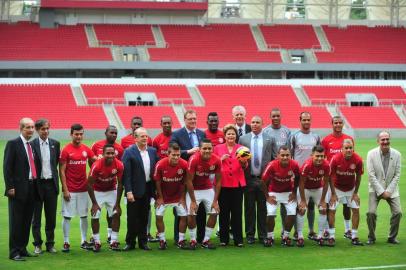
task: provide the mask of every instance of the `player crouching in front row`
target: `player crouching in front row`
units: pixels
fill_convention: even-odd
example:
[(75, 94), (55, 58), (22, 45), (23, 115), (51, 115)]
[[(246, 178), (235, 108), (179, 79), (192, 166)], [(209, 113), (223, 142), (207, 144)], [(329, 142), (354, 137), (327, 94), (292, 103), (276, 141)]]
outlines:
[(286, 146), (281, 146), (278, 152), (277, 159), (268, 164), (262, 176), (263, 184), (263, 189), (267, 202), (267, 224), (268, 228), (267, 239), (264, 240), (264, 247), (271, 247), (274, 242), (274, 235), (275, 219), (278, 205), (281, 204), (285, 206), (287, 214), (286, 216), (282, 242), (281, 244), (289, 247), (293, 245), (289, 235), (295, 221), (297, 204), (296, 197), (298, 181), (299, 181), (299, 166), (297, 162), (291, 159), (291, 154), (289, 148)]
[[(88, 179), (88, 191), (92, 204), (91, 212), (92, 220), (92, 227), (94, 243), (93, 250), (95, 252), (99, 252), (101, 247), (100, 234), (99, 235), (100, 225), (99, 220), (101, 212), (101, 207), (105, 206), (109, 217), (112, 217), (112, 232), (111, 236), (110, 249), (114, 251), (120, 251), (118, 240), (118, 233), (120, 225), (120, 217), (121, 213), (120, 204), (120, 200), (122, 193), (122, 176), (124, 168), (122, 162), (115, 158), (115, 150), (114, 146), (110, 144), (106, 144), (103, 148), (103, 157), (95, 162), (92, 166)], [(118, 191), (116, 191), (116, 186), (118, 187)]]
[(180, 146), (176, 143), (170, 143), (168, 150), (168, 157), (164, 158), (158, 162), (155, 168), (154, 175), (157, 197), (155, 204), (156, 210), (156, 224), (158, 232), (159, 241), (159, 249), (164, 250), (168, 247), (167, 246), (165, 235), (165, 228), (163, 218), (166, 208), (171, 206), (175, 208), (176, 212), (179, 217), (179, 240), (177, 244), (179, 248), (185, 249), (188, 248), (186, 244), (185, 237), (187, 217), (185, 198), (185, 183), (187, 166), (187, 162), (180, 158)]
[(361, 157), (354, 152), (353, 140), (349, 139), (344, 139), (342, 147), (342, 152), (335, 155), (330, 162), (331, 174), (330, 182), (331, 192), (331, 199), (329, 205), (330, 210), (329, 213), (329, 231), (330, 237), (328, 240), (328, 246), (335, 246), (335, 216), (336, 208), (338, 203), (347, 204), (352, 210), (352, 245), (363, 245), (359, 240), (358, 236), (359, 216), (359, 211), (360, 199), (358, 195), (358, 191), (363, 173), (363, 162)]

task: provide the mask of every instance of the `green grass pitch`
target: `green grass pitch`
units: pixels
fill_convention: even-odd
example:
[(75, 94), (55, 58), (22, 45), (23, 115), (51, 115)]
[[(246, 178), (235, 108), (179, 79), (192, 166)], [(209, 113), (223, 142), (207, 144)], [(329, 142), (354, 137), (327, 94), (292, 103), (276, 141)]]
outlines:
[[(389, 227), (390, 212), (387, 203), (382, 200), (378, 209), (377, 242), (374, 246), (353, 247), (348, 240), (343, 238), (343, 220), (341, 207), (337, 210), (336, 227), (337, 242), (335, 248), (320, 247), (313, 242), (307, 240), (304, 248), (287, 248), (279, 246), (280, 238), (277, 233), (274, 248), (264, 248), (261, 244), (245, 245), (243, 249), (232, 246), (220, 247), (215, 250), (202, 250), (190, 251), (178, 250), (173, 243), (172, 213), (168, 210), (165, 219), (167, 227), (166, 234), (168, 239), (169, 249), (165, 251), (157, 250), (157, 243), (150, 244), (154, 251), (148, 252), (137, 250), (129, 252), (112, 252), (108, 250), (108, 245), (104, 243), (106, 236), (106, 224), (103, 213), (101, 221), (102, 252), (96, 254), (91, 251), (84, 251), (79, 248), (80, 243), (79, 222), (78, 218), (74, 218), (71, 225), (71, 252), (67, 254), (60, 252), (63, 241), (60, 213), (57, 215), (56, 242), (57, 254), (53, 255), (47, 253), (35, 258), (28, 258), (27, 262), (18, 263), (8, 259), (8, 211), (7, 200), (4, 196), (0, 201), (0, 269), (34, 269), (38, 270), (75, 269), (89, 270), (94, 269), (140, 269), (144, 270), (153, 269), (208, 269), (212, 270), (221, 269), (324, 269), (406, 264), (406, 222), (404, 217), (401, 223), (399, 238), (401, 244), (396, 246), (385, 243)], [(366, 213), (367, 209), (367, 178), (366, 173), (362, 179), (360, 190), (361, 202), (361, 216), (359, 233), (361, 241), (366, 241), (367, 235)], [(400, 189), (402, 205), (406, 207), (406, 140), (398, 139), (392, 139), (392, 146), (403, 152), (402, 165), (403, 173), (400, 180)], [(375, 140), (369, 139), (357, 139), (356, 144), (356, 150), (365, 159), (368, 150), (376, 146)], [(122, 205), (123, 213), (121, 220), (120, 242), (124, 243), (126, 228), (125, 206)], [(0, 160), (3, 160), (5, 141), (0, 141)], [(278, 215), (275, 232), (280, 232), (280, 219)], [(0, 192), (4, 195), (4, 183), (0, 187)], [(34, 251), (31, 242), (28, 247), (30, 251)], [(156, 231), (153, 220), (152, 233)], [(60, 197), (57, 208), (60, 209)], [(305, 225), (305, 234), (307, 234), (307, 225)], [(88, 234), (90, 238), (90, 221)], [(214, 235), (215, 243), (219, 242)], [(3, 182), (3, 172), (0, 178)], [(87, 140), (88, 146), (92, 143)]]

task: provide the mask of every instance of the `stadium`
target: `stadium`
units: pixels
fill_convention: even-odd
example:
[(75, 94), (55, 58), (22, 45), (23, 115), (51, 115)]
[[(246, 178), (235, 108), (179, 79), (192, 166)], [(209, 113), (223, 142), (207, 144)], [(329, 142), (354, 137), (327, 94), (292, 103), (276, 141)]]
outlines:
[[(116, 125), (119, 139), (129, 134), (132, 116), (141, 116), (151, 138), (161, 132), (160, 120), (163, 115), (172, 116), (174, 130), (184, 126), (184, 112), (191, 109), (197, 112), (197, 128), (206, 129), (208, 112), (218, 112), (221, 127), (233, 121), (231, 110), (235, 105), (243, 105), (247, 111), (247, 122), (256, 114), (264, 119), (264, 127), (270, 124), (270, 110), (280, 108), (283, 124), (293, 131), (300, 129), (299, 114), (305, 110), (312, 114), (312, 130), (323, 137), (331, 132), (331, 117), (338, 115), (344, 120), (344, 132), (354, 137), (357, 151), (365, 161), (368, 150), (377, 147), (376, 136), (380, 130), (390, 130), (393, 147), (403, 153), (401, 168), (405, 168), (406, 107), (406, 0), (400, 0), (198, 0), (29, 0), (0, 0), (0, 137), (0, 154), (2, 162), (6, 142), (19, 134), (19, 120), (24, 117), (50, 119), (51, 137), (61, 141), (61, 147), (70, 141), (69, 131), (72, 123), (81, 123), (84, 127), (87, 146), (103, 138), (106, 125)], [(258, 269), (406, 269), (405, 220), (401, 221), (399, 237), (401, 245), (391, 246), (385, 243), (390, 212), (385, 202), (381, 202), (378, 213), (377, 242), (374, 246), (354, 247), (344, 238), (338, 236), (336, 248), (330, 249), (308, 243), (304, 249), (276, 247), (265, 249), (260, 245), (245, 245), (243, 250), (231, 247), (183, 253), (170, 243), (168, 251), (113, 253), (106, 248), (98, 255), (75, 248), (70, 254), (44, 254), (19, 266), (7, 259), (8, 218), (6, 213), (0, 219), (1, 264), (6, 269), (34, 268), (39, 269), (68, 268), (106, 269), (111, 266), (151, 269), (198, 268), (209, 267), (215, 269), (244, 269), (252, 266)], [(360, 239), (367, 240), (366, 214), (368, 207), (368, 176), (365, 172), (360, 187), (361, 206)], [(58, 251), (62, 241), (61, 217), (59, 207), (55, 234)], [(406, 177), (402, 174), (399, 185), (402, 205), (406, 205)], [(72, 243), (79, 248), (78, 223), (76, 219), (72, 223)], [(120, 241), (125, 241), (125, 215), (123, 211)], [(337, 236), (343, 234), (341, 213), (337, 218)], [(0, 211), (7, 213), (7, 201), (5, 197), (0, 202)], [(171, 215), (166, 214), (167, 228), (171, 227)]]

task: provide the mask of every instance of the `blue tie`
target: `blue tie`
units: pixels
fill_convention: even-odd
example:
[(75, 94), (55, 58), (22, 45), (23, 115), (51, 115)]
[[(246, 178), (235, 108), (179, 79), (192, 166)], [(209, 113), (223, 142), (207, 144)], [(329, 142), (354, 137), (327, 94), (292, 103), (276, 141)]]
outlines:
[(198, 146), (198, 142), (196, 145), (196, 142), (197, 140), (195, 131), (193, 131), (189, 133), (190, 142), (192, 146), (192, 147), (196, 147)]
[(260, 162), (259, 163), (258, 150), (258, 137), (256, 134), (254, 137), (254, 154), (253, 152), (254, 158), (254, 166), (257, 168), (259, 168)]

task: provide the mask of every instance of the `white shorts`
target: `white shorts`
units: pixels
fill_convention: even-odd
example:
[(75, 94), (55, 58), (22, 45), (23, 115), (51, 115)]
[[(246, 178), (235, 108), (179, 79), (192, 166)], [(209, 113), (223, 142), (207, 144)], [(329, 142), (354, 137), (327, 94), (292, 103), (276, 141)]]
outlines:
[(335, 190), (336, 192), (337, 198), (337, 202), (333, 205), (329, 204), (329, 208), (332, 210), (334, 210), (338, 207), (338, 203), (344, 204), (348, 204), (346, 205), (351, 208), (358, 209), (359, 207), (355, 201), (351, 200), (352, 196), (354, 192), (354, 189), (345, 192), (340, 190), (336, 188)]
[(156, 216), (164, 216), (166, 208), (170, 207), (174, 207), (176, 209), (177, 215), (182, 217), (187, 216), (187, 212), (185, 208), (179, 203), (170, 203), (168, 204), (164, 204), (157, 208), (156, 208), (155, 212)]
[(77, 216), (82, 217), (87, 217), (88, 215), (90, 198), (89, 197), (88, 192), (71, 192), (70, 195), (71, 196), (70, 201), (66, 201), (62, 195), (62, 216), (70, 218)]
[[(306, 207), (308, 204), (311, 197), (316, 206), (317, 205), (318, 205), (321, 199), (323, 188), (313, 189), (306, 189), (306, 188), (304, 189), (306, 201)], [(300, 193), (298, 188), (297, 193), (297, 202), (300, 203), (301, 199)], [(325, 202), (328, 203), (329, 201), (329, 192), (327, 192), (325, 198)], [(321, 209), (319, 208), (319, 210), (323, 210)]]
[[(215, 210), (211, 208), (214, 198), (214, 190), (212, 189), (208, 189), (206, 190), (195, 190), (194, 193), (196, 201), (197, 207), (198, 205), (199, 207), (200, 203), (203, 203), (206, 211), (206, 214), (217, 214)], [(188, 208), (189, 209), (190, 209), (191, 199), (188, 193), (187, 192), (186, 199), (186, 204)], [(196, 213), (193, 213), (189, 212), (189, 215), (196, 215)]]
[(286, 209), (287, 215), (291, 216), (292, 215), (296, 215), (297, 202), (296, 201), (292, 202), (288, 202), (289, 194), (291, 194), (291, 192), (280, 192), (282, 193), (274, 192), (269, 192), (269, 196), (275, 196), (277, 203), (276, 205), (271, 204), (268, 202), (266, 203), (267, 209), (267, 216), (276, 216), (278, 206), (282, 204), (284, 205)]
[[(109, 217), (113, 217), (113, 211), (116, 201), (117, 197), (117, 193), (116, 189), (111, 191), (104, 191), (106, 192), (94, 191), (94, 192), (96, 200), (100, 208), (101, 208), (105, 207), (107, 211)], [(90, 218), (94, 219), (99, 219), (100, 217), (101, 211), (98, 211), (95, 215)]]

